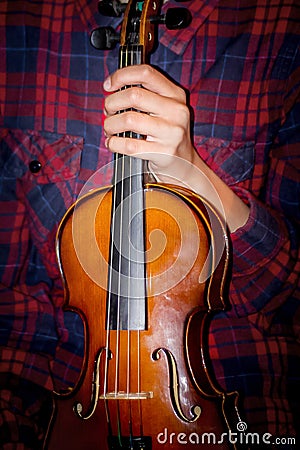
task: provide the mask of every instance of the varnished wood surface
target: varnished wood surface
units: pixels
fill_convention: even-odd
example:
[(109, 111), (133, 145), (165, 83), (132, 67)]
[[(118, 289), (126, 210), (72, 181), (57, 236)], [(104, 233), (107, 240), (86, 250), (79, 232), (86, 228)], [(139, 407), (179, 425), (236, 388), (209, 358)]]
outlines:
[[(73, 408), (75, 401), (83, 404), (83, 414), (89, 409), (96, 355), (107, 346), (107, 332), (105, 325), (111, 201), (111, 190), (103, 189), (88, 195), (77, 203), (66, 215), (59, 229), (57, 247), (65, 284), (66, 307), (78, 311), (84, 320), (86, 349), (83, 372), (77, 387), (70, 395), (58, 397), (45, 448), (49, 450), (108, 450), (107, 437), (110, 431), (117, 437), (119, 430), (123, 436), (136, 435), (152, 436), (152, 450), (167, 449), (195, 448), (194, 443), (183, 444), (178, 442), (178, 436), (201, 440), (202, 433), (215, 433), (217, 439), (231, 427), (235, 432), (237, 419), (235, 415), (236, 393), (224, 394), (213, 381), (206, 345), (209, 321), (215, 305), (217, 309), (223, 307), (223, 292), (228, 260), (228, 249), (225, 242), (218, 270), (204, 282), (199, 283), (199, 276), (209, 253), (212, 235), (207, 207), (198, 197), (192, 198), (183, 190), (176, 196), (172, 187), (150, 185), (145, 191), (146, 206), (147, 306), (148, 328), (142, 331), (110, 330), (108, 346), (111, 352), (107, 373), (108, 393), (118, 392), (119, 399), (98, 400), (95, 412), (90, 419), (84, 420), (74, 415)], [(177, 416), (171, 399), (177, 387), (170, 388), (170, 365), (167, 351), (173, 356), (178, 377), (178, 396), (182, 413), (190, 420), (193, 415), (193, 407), (200, 406), (201, 412), (199, 419), (189, 424)], [(105, 378), (105, 350), (100, 361), (99, 382), (99, 394), (101, 398)], [(145, 398), (128, 398), (134, 394), (145, 393)], [(225, 442), (217, 447), (221, 449), (230, 448)], [(157, 439), (164, 440), (166, 435), (161, 433), (167, 433), (167, 441), (164, 445)], [(107, 424), (107, 410), (109, 414), (111, 431)]]

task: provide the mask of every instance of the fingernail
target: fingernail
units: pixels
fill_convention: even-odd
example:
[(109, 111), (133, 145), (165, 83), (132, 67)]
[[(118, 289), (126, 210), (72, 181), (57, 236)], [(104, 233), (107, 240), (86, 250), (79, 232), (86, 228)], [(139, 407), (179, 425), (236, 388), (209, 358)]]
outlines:
[(111, 78), (109, 77), (107, 78), (106, 78), (103, 84), (103, 86), (105, 90), (109, 90), (111, 86)]

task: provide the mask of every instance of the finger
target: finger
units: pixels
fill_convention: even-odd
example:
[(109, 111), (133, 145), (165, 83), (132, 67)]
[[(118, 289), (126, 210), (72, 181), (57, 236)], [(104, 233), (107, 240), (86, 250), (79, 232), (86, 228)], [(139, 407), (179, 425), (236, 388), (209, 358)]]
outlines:
[(174, 114), (175, 109), (176, 111), (176, 116), (180, 115), (181, 118), (190, 115), (185, 103), (181, 103), (172, 98), (164, 97), (158, 94), (139, 87), (132, 87), (112, 94), (105, 99), (105, 110), (107, 115), (111, 115), (115, 114), (119, 111), (126, 110), (131, 108), (154, 115), (161, 116), (172, 117)]
[(107, 139), (106, 144), (107, 148), (113, 153), (124, 154), (132, 157), (136, 157), (144, 160), (151, 161), (156, 165), (158, 165), (162, 167), (167, 166), (172, 162), (173, 155), (168, 154), (163, 146), (155, 142), (139, 139), (126, 138), (115, 136), (113, 136)]
[(188, 132), (187, 128), (183, 122), (169, 122), (168, 120), (134, 111), (126, 111), (126, 112), (112, 116), (106, 119), (104, 123), (104, 129), (105, 133), (108, 137), (122, 133), (131, 132), (146, 136), (148, 141), (149, 140), (159, 143), (166, 148), (166, 147), (170, 147), (170, 151), (173, 152), (172, 148), (176, 148), (183, 140)]
[[(119, 154), (123, 154), (148, 161), (148, 167), (156, 179), (163, 179), (167, 182), (171, 182), (177, 184), (185, 184), (188, 188), (189, 172), (193, 166), (193, 162), (181, 157), (168, 153), (164, 147), (150, 141), (127, 138), (122, 138), (114, 136), (107, 140), (107, 146), (110, 151)], [(185, 177), (187, 181), (183, 181)]]
[(104, 131), (107, 136), (111, 136), (127, 132), (131, 132), (142, 135), (147, 136), (151, 136), (155, 139), (159, 134), (158, 128), (161, 128), (162, 125), (158, 123), (155, 117), (144, 114), (139, 112), (131, 111), (127, 111), (122, 113), (111, 116), (104, 121)]
[(152, 67), (148, 65), (136, 65), (123, 68), (116, 71), (105, 80), (103, 86), (107, 92), (111, 92), (119, 90), (125, 86), (140, 85), (146, 89), (161, 95), (172, 98), (176, 98), (184, 102), (186, 97), (184, 90), (180, 87), (176, 85), (162, 74)]

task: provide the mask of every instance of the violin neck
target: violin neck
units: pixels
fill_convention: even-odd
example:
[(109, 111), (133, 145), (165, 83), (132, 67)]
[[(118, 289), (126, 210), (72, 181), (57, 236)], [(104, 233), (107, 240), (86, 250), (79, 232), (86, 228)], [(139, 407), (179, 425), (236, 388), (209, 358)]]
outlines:
[[(145, 257), (144, 221), (143, 160), (138, 158), (115, 154), (111, 231), (110, 264), (107, 308), (108, 328), (116, 330), (145, 330), (147, 326), (146, 310)], [(120, 47), (120, 68), (131, 65), (140, 64), (143, 60), (143, 51), (141, 46)], [(129, 131), (122, 134), (125, 138), (143, 139), (144, 137), (133, 132)]]
[[(122, 178), (128, 180), (134, 177), (136, 181), (133, 182), (140, 184), (143, 180), (143, 160), (118, 154), (115, 154), (115, 164), (114, 177), (113, 184), (120, 182)], [(128, 45), (120, 47), (119, 56), (119, 68), (142, 64), (144, 61), (144, 50), (143, 46), (139, 45), (128, 44)], [(124, 137), (136, 139), (144, 139), (145, 137), (131, 131), (127, 131), (121, 134)], [(123, 89), (126, 89), (131, 86), (127, 86)], [(141, 178), (139, 182), (136, 179)]]
[(121, 46), (119, 52), (119, 68), (121, 68), (135, 65), (139, 65), (145, 63), (145, 56), (144, 47), (141, 45), (133, 44), (129, 44), (125, 46)]

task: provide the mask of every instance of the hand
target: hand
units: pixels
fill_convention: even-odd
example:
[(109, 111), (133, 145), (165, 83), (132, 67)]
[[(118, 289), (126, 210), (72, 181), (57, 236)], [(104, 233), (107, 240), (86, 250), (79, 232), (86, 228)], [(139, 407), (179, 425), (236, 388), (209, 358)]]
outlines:
[[(188, 177), (188, 173), (183, 173), (182, 166), (178, 157), (193, 164), (196, 153), (190, 138), (190, 113), (186, 101), (186, 95), (184, 90), (176, 85), (150, 66), (144, 65), (126, 67), (117, 71), (105, 81), (104, 88), (109, 92), (114, 92), (105, 100), (105, 109), (107, 117), (104, 123), (104, 129), (107, 137), (106, 144), (110, 151), (139, 157), (149, 160), (149, 164), (152, 171), (161, 178), (162, 172), (165, 178), (169, 176), (177, 178), (184, 183), (184, 177)], [(140, 140), (115, 136), (126, 131), (132, 131), (146, 136), (146, 140)], [(137, 111), (127, 111), (117, 114), (115, 113), (133, 108)], [(133, 86), (126, 89), (119, 90), (126, 86)]]
[[(104, 81), (104, 89), (111, 94), (105, 99), (105, 114), (104, 131), (107, 137), (106, 146), (110, 151), (146, 159), (150, 169), (161, 181), (186, 186), (211, 202), (225, 218), (231, 231), (235, 230), (243, 225), (247, 221), (249, 214), (249, 208), (203, 161), (193, 146), (190, 135), (190, 112), (186, 102), (186, 95), (184, 90), (176, 85), (155, 69), (147, 65), (138, 65), (119, 69)], [(123, 137), (116, 134), (130, 131), (146, 136), (145, 140)]]

